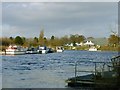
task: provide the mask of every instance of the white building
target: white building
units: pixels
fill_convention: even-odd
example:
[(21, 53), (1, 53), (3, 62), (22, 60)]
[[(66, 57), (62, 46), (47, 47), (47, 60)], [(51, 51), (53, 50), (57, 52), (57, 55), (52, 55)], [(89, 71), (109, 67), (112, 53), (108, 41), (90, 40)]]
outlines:
[(69, 44), (64, 45), (66, 46), (73, 46), (73, 43)]
[(77, 46), (81, 46), (85, 45), (81, 42), (82, 43), (75, 43)]
[[(85, 45), (92, 46), (96, 45), (91, 41), (86, 41), (85, 43), (81, 42), (82, 43), (75, 43), (77, 47), (78, 46), (84, 46)], [(73, 46), (73, 43), (69, 43), (71, 44), (67, 44), (64, 46)]]
[(91, 41), (85, 41), (87, 42), (83, 44), (86, 45), (91, 45), (89, 46), (96, 45)]

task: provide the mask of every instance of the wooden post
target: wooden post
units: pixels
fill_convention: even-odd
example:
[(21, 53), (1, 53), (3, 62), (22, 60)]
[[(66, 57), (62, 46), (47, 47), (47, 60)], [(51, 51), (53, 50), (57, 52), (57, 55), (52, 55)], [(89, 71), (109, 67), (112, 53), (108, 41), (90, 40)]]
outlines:
[(94, 82), (95, 88), (96, 86), (96, 81), (97, 69), (96, 70), (97, 66), (95, 61), (95, 73)]
[(96, 61), (95, 64), (95, 75), (96, 77), (96, 73), (97, 69), (96, 71), (97, 66), (96, 65)]
[(77, 80), (76, 81), (77, 73), (77, 60), (75, 63), (75, 84)]

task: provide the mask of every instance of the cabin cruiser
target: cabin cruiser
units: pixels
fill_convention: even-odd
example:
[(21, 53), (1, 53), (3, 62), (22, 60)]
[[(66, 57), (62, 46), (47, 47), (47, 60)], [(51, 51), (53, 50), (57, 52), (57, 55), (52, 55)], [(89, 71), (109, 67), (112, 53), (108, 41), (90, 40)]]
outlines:
[(37, 51), (39, 54), (46, 54), (47, 52), (47, 47), (45, 46), (38, 46)]
[(91, 47), (87, 50), (90, 51), (97, 51), (97, 48), (95, 47)]
[(38, 53), (36, 48), (32, 47), (31, 47), (26, 50), (26, 54), (37, 54)]
[(64, 50), (64, 48), (60, 46), (58, 47), (56, 47), (56, 52), (63, 52)]
[(10, 45), (6, 50), (5, 53), (8, 55), (18, 55), (25, 54), (25, 49), (21, 46), (14, 45)]

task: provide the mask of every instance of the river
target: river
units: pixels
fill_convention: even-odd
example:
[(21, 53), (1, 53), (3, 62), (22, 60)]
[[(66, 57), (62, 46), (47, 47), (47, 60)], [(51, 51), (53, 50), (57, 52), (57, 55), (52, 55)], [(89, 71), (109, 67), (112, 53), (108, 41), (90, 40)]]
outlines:
[[(17, 55), (13, 56), (3, 55), (2, 58), (2, 71), (0, 71), (0, 75), (2, 75), (2, 88), (67, 88), (66, 85), (65, 80), (71, 77), (74, 77), (74, 66), (76, 61), (86, 61), (84, 62), (93, 61), (101, 61), (108, 62), (114, 56), (118, 55), (118, 52), (99, 51), (98, 52), (80, 51), (76, 51), (72, 50), (68, 51), (67, 50), (61, 53), (57, 53), (41, 54), (35, 54)], [(88, 65), (90, 64), (88, 63), (87, 63)], [(0, 65), (1, 67), (1, 63)]]

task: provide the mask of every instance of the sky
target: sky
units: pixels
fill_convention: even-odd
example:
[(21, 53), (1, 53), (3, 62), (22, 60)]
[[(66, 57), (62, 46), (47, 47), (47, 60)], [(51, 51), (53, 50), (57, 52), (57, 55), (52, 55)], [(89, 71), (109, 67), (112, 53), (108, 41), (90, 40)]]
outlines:
[(39, 35), (41, 30), (44, 29), (44, 33), (45, 37), (49, 38), (53, 35), (57, 37), (61, 37), (67, 35), (76, 34), (83, 35), (86, 37), (97, 37), (95, 38), (104, 37), (109, 37), (110, 33), (111, 35), (111, 30), (117, 32), (118, 12), (118, 3), (116, 2), (2, 2), (2, 36), (5, 37), (14, 37), (18, 36), (29, 37), (38, 37)]

